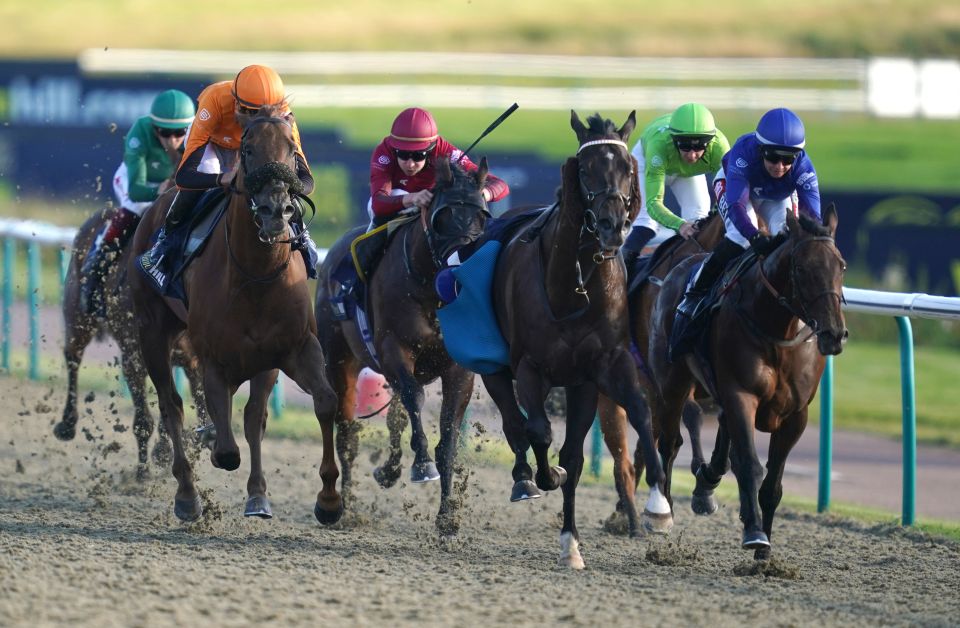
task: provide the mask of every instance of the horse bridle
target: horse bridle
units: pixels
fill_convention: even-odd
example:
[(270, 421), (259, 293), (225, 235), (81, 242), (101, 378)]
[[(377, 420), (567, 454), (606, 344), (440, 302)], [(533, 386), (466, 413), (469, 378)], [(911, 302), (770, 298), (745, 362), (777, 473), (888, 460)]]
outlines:
[[(584, 211), (583, 222), (581, 228), (581, 240), (585, 232), (591, 234), (599, 244), (600, 240), (598, 230), (598, 218), (593, 208), (601, 206), (611, 198), (619, 200), (627, 207), (633, 198), (630, 194), (626, 194), (611, 184), (601, 190), (591, 190), (584, 180), (584, 169), (581, 165), (578, 169), (578, 179), (582, 197), (590, 206)], [(619, 139), (609, 139), (590, 140), (580, 145), (576, 154), (579, 155), (585, 148), (598, 145), (614, 145), (622, 147), (629, 154), (629, 149), (626, 143)], [(616, 255), (605, 255), (601, 247), (593, 256), (594, 263), (598, 265), (608, 260), (616, 258)], [(628, 180), (635, 175), (631, 162)], [(578, 265), (578, 277), (581, 272)]]
[[(429, 220), (423, 225), (428, 246), (432, 258), (437, 269), (442, 268), (445, 262), (444, 256), (446, 252), (436, 250), (436, 219), (441, 210), (448, 209), (452, 210), (456, 207), (464, 208), (469, 207), (475, 208), (477, 212), (485, 214), (489, 218), (493, 216), (482, 197), (482, 191), (479, 195), (480, 203), (475, 202), (467, 195), (459, 194), (449, 194), (449, 190), (445, 189), (437, 194), (434, 199), (433, 206), (429, 214)], [(446, 200), (448, 196), (453, 197), (450, 201)]]
[[(790, 283), (792, 287), (792, 299), (800, 306), (795, 308), (790, 299), (783, 296), (770, 281), (764, 270), (764, 260), (759, 260), (759, 273), (761, 281), (767, 291), (775, 298), (776, 302), (793, 316), (805, 323), (811, 331), (804, 340), (826, 333), (827, 329), (821, 329), (821, 323), (809, 313), (808, 307), (814, 303), (825, 297), (836, 297), (839, 305), (846, 303), (842, 293), (835, 290), (826, 290), (809, 300), (801, 299), (796, 258), (796, 252), (799, 247), (805, 244), (818, 242), (825, 243), (829, 248), (831, 253), (843, 262), (842, 258), (836, 248), (834, 238), (830, 236), (815, 236), (794, 241), (790, 253)], [(796, 338), (786, 341), (778, 341), (782, 343), (798, 344), (799, 332)]]

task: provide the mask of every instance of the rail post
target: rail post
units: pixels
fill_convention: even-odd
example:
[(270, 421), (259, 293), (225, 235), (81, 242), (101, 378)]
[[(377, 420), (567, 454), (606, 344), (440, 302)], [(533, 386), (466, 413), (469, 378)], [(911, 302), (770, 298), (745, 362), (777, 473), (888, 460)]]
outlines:
[(912, 327), (909, 317), (897, 316), (900, 342), (901, 380), (903, 440), (902, 441), (903, 457), (902, 524), (906, 526), (913, 525), (915, 521), (916, 469), (916, 428), (915, 383)]
[(29, 352), (29, 378), (37, 381), (40, 377), (39, 363), (40, 359), (40, 331), (39, 322), (41, 298), (40, 292), (41, 282), (41, 268), (40, 245), (34, 241), (28, 243), (28, 292), (29, 330), (30, 339)]
[(590, 472), (596, 478), (600, 478), (602, 451), (602, 435), (599, 418), (596, 415), (591, 430), (592, 434), (591, 441), (591, 451)]
[(3, 257), (3, 280), (2, 337), (2, 367), (8, 374), (10, 370), (11, 311), (13, 300), (13, 282), (16, 253), (16, 239), (8, 235), (4, 238)]
[(833, 356), (827, 356), (820, 384), (820, 418), (819, 427), (820, 431), (819, 448), (819, 475), (817, 511), (821, 513), (826, 511), (829, 507), (831, 495), (832, 460), (833, 404)]

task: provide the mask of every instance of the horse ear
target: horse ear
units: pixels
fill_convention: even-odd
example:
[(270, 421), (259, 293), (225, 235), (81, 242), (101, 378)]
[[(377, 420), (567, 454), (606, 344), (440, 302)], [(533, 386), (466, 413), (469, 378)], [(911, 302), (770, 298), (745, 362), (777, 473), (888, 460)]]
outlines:
[(628, 140), (636, 125), (636, 112), (634, 109), (629, 115), (626, 121), (619, 130), (618, 133), (622, 141), (626, 143)]
[(836, 210), (835, 203), (831, 202), (826, 208), (823, 213), (823, 223), (829, 230), (831, 236), (834, 238), (838, 224), (838, 214)]
[(642, 207), (642, 198), (639, 186), (639, 167), (637, 159), (632, 155), (629, 155), (632, 169), (630, 186), (631, 192), (630, 202), (628, 208), (628, 218), (632, 224)]
[(579, 169), (579, 160), (575, 157), (569, 157), (562, 168), (562, 184), (560, 201), (566, 207), (580, 208), (580, 212), (584, 209), (582, 203), (582, 196), (580, 192)]
[(436, 168), (436, 182), (448, 185), (450, 184), (453, 178), (453, 174), (451, 170), (451, 165), (449, 159), (442, 158), (437, 161)]
[(801, 226), (798, 218), (792, 209), (788, 209), (786, 213), (786, 223), (791, 236), (798, 237), (804, 232)]
[(481, 159), (477, 170), (475, 176), (478, 188), (482, 189), (486, 181), (487, 176), (489, 172), (488, 163), (485, 156), (481, 158)]
[(582, 144), (587, 134), (587, 129), (580, 119), (575, 110), (571, 110), (571, 127), (575, 132), (579, 142)]

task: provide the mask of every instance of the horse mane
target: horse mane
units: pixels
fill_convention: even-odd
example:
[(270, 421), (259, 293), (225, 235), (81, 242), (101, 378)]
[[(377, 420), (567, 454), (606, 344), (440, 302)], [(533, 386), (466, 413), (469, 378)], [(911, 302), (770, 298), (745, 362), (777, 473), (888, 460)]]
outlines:
[(587, 130), (590, 135), (608, 136), (609, 135), (619, 135), (619, 129), (612, 120), (603, 118), (600, 113), (595, 113), (587, 117), (586, 124)]
[(831, 236), (830, 229), (825, 225), (801, 213), (797, 218), (802, 229), (807, 232), (816, 236)]

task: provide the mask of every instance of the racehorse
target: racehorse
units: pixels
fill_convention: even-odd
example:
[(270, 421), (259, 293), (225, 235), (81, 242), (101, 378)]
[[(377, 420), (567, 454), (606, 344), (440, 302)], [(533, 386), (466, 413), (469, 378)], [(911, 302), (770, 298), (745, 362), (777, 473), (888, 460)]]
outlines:
[[(712, 251), (725, 234), (722, 217), (715, 212), (698, 221), (697, 235), (686, 240), (677, 234), (663, 242), (650, 257), (643, 271), (645, 278), (629, 294), (630, 325), (634, 342), (641, 359), (646, 361), (649, 342), (650, 316), (663, 279), (676, 264), (690, 255)], [(642, 447), (638, 444), (635, 450), (633, 464), (629, 459), (625, 411), (602, 394), (599, 399), (598, 410), (602, 434), (614, 461), (614, 477), (619, 497), (616, 510), (610, 521), (626, 516), (630, 535), (640, 533), (634, 495), (644, 464)], [(692, 396), (683, 407), (683, 421), (689, 433), (693, 452), (691, 467), (693, 473), (705, 462), (700, 436), (704, 413)], [(658, 393), (654, 387), (646, 390), (649, 399)], [(653, 423), (654, 436), (659, 438), (659, 426)], [(649, 413), (649, 406), (644, 403), (643, 410)], [(641, 383), (649, 383), (649, 378), (643, 377)], [(639, 368), (647, 368), (645, 362)]]
[[(105, 309), (103, 318), (96, 312), (89, 312), (80, 305), (81, 283), (89, 279), (81, 276), (81, 267), (95, 237), (110, 221), (113, 209), (105, 209), (94, 214), (81, 225), (74, 239), (72, 253), (66, 276), (62, 306), (65, 328), (64, 355), (68, 377), (67, 398), (61, 420), (53, 429), (55, 436), (62, 440), (73, 440), (79, 417), (77, 407), (78, 373), (85, 350), (93, 338), (106, 332), (113, 337), (119, 346), (122, 372), (129, 389), (134, 409), (133, 431), (138, 445), (138, 479), (144, 479), (148, 472), (148, 443), (154, 429), (154, 422), (149, 410), (146, 398), (146, 373), (141, 355), (135, 326), (131, 317), (132, 302), (126, 279), (126, 263), (130, 248), (125, 246), (107, 270), (103, 288)], [(198, 366), (186, 339), (182, 338), (176, 342), (173, 354), (174, 363), (184, 368), (188, 378), (201, 425), (206, 422), (206, 410)], [(170, 463), (170, 444), (163, 422), (159, 426), (159, 436), (152, 453), (155, 463), (161, 465)]]
[[(670, 526), (669, 507), (662, 495), (663, 470), (656, 452), (649, 417), (643, 413), (638, 371), (629, 350), (625, 268), (617, 252), (640, 206), (635, 160), (625, 144), (635, 126), (635, 111), (620, 128), (598, 114), (588, 117), (586, 126), (572, 110), (570, 122), (580, 144), (576, 155), (564, 163), (558, 203), (537, 221), (504, 244), (497, 266), (492, 291), (497, 320), (509, 347), (510, 367), (483, 377), (485, 386), (501, 412), (504, 432), (517, 458), (513, 471), (515, 495), (530, 483), (531, 471), (524, 452), (532, 445), (537, 462), (536, 487), (545, 490), (563, 489), (563, 519), (560, 564), (577, 570), (584, 567), (575, 520), (575, 491), (583, 467), (583, 441), (594, 419), (599, 391), (624, 408), (642, 443), (651, 493), (644, 524), (653, 529), (664, 530)], [(550, 467), (547, 457), (553, 434), (543, 404), (552, 386), (565, 386), (567, 404), (566, 438), (560, 453), (560, 467)]]
[[(353, 420), (356, 378), (362, 367), (369, 366), (381, 372), (397, 395), (411, 422), (411, 447), (416, 455), (410, 474), (412, 483), (441, 480), (441, 505), (435, 522), (440, 535), (451, 536), (458, 532), (457, 504), (451, 498), (452, 478), (458, 432), (473, 388), (474, 375), (451, 359), (444, 345), (436, 315), (439, 301), (433, 280), (444, 261), (458, 248), (479, 238), (490, 215), (481, 192), (489, 169), (485, 157), (473, 175), (443, 159), (437, 163), (432, 205), (416, 220), (399, 226), (391, 236), (378, 267), (368, 281), (368, 318), (372, 320), (375, 359), (369, 354), (355, 320), (336, 320), (329, 299), (338, 292), (341, 284), (332, 276), (356, 237), (364, 232), (362, 227), (349, 231), (334, 244), (320, 268), (316, 297), (316, 315), (321, 341), (329, 361), (327, 375), (340, 399), (335, 418), (339, 424)], [(440, 439), (436, 449), (437, 465), (431, 460), (420, 414), (425, 399), (424, 386), (440, 377), (441, 382)], [(400, 476), (400, 438), (406, 421), (395, 399), (387, 419), (390, 436), (390, 459), (374, 473), (381, 486), (391, 487)], [(339, 441), (346, 493), (357, 439), (357, 430), (352, 430)]]
[[(825, 209), (823, 224), (804, 216), (787, 215), (788, 235), (781, 246), (723, 286), (724, 294), (697, 350), (669, 362), (668, 345), (676, 309), (697, 256), (682, 262), (667, 276), (653, 311), (651, 330), (651, 368), (661, 393), (653, 406), (654, 420), (662, 429), (658, 448), (666, 466), (668, 499), (670, 486), (669, 474), (676, 454), (680, 409), (697, 382), (711, 391), (721, 409), (717, 439), (711, 461), (698, 470), (695, 499), (711, 502), (707, 509), (716, 509), (712, 494), (731, 461), (739, 487), (741, 519), (744, 525), (742, 547), (755, 550), (755, 559), (769, 558), (773, 517), (782, 495), (782, 476), (786, 458), (806, 427), (808, 406), (816, 393), (827, 355), (838, 355), (848, 334), (842, 310), (842, 283), (845, 263), (834, 241), (838, 218), (832, 204)], [(753, 428), (771, 434), (766, 477), (756, 455)]]
[[(245, 124), (241, 138), (239, 168), (223, 219), (216, 226), (202, 254), (193, 261), (183, 275), (188, 307), (183, 319), (177, 313), (184, 306), (158, 294), (138, 268), (138, 256), (133, 256), (128, 266), (137, 327), (146, 367), (158, 393), (161, 414), (174, 444), (173, 474), (179, 482), (173, 507), (177, 517), (188, 522), (201, 516), (202, 508), (182, 442), (182, 402), (172, 382), (169, 354), (174, 341), (184, 328), (201, 364), (207, 405), (217, 433), (210, 458), (215, 467), (233, 471), (239, 467), (241, 457), (231, 427), (232, 396), (243, 382), (250, 381), (250, 396), (244, 411), (244, 431), (252, 457), (245, 516), (272, 517), (259, 451), (266, 427), (268, 397), (281, 370), (312, 397), (324, 440), (320, 475), (323, 484), (313, 513), (322, 524), (338, 521), (344, 508), (335, 484), (339, 474), (334, 454), (331, 410), (337, 401), (324, 376), (325, 362), (313, 317), (305, 262), (293, 249), (289, 222), (297, 215), (300, 184), (295, 175), (295, 145), (291, 123), (274, 107), (264, 107)], [(161, 223), (171, 198), (167, 196), (152, 206), (135, 234), (132, 250), (140, 254), (149, 246), (149, 236)]]

